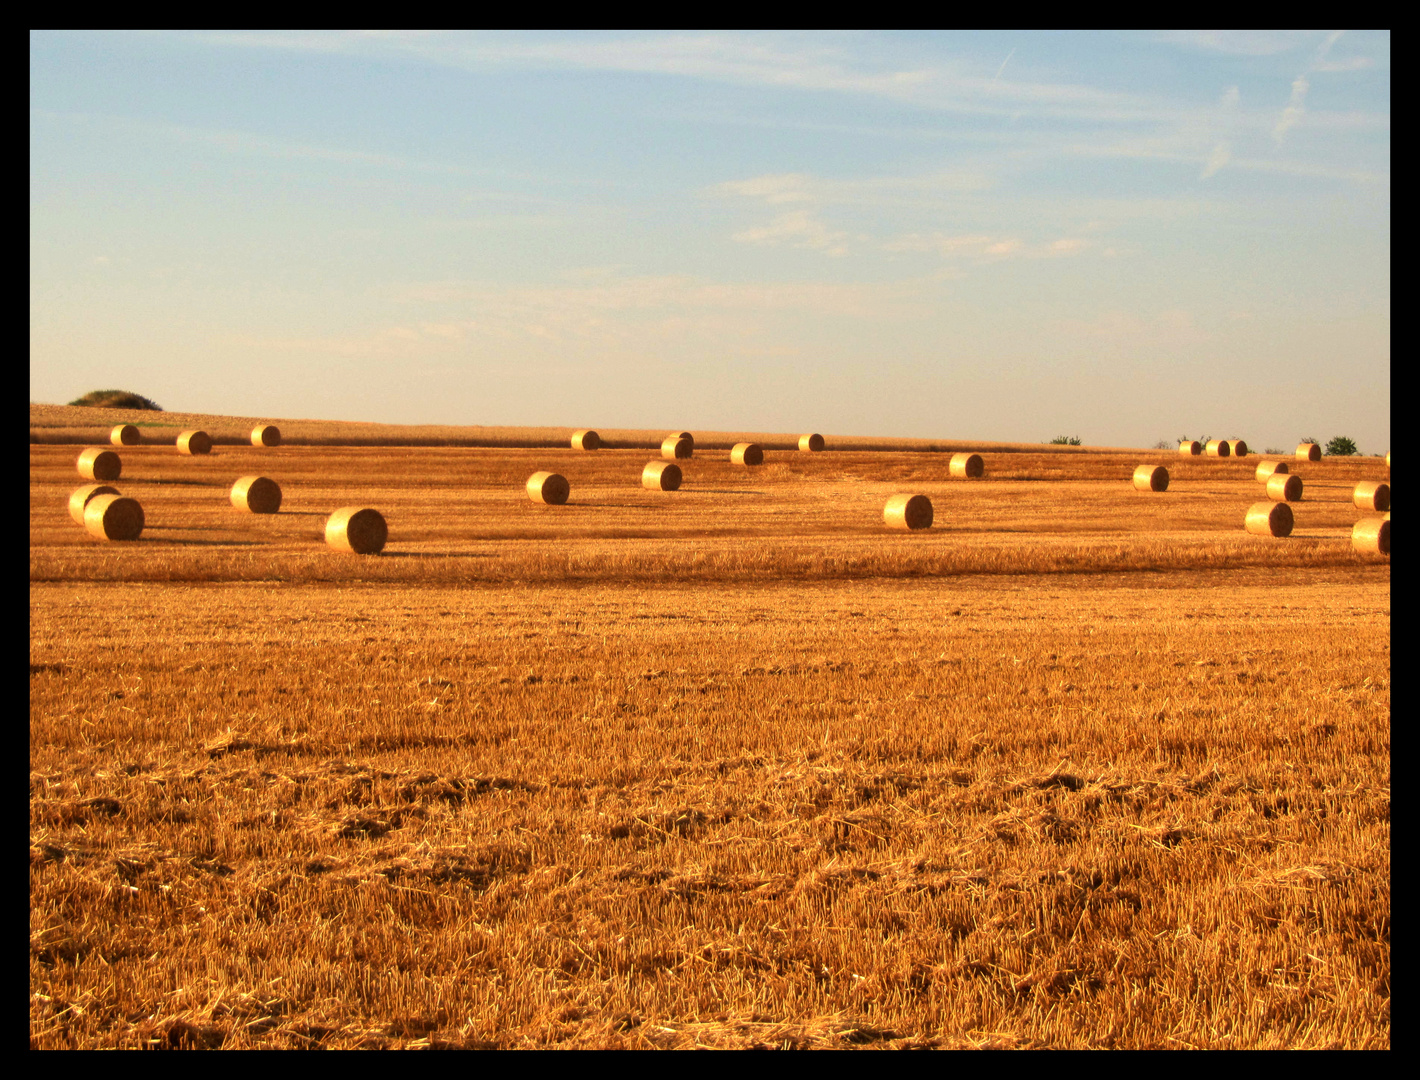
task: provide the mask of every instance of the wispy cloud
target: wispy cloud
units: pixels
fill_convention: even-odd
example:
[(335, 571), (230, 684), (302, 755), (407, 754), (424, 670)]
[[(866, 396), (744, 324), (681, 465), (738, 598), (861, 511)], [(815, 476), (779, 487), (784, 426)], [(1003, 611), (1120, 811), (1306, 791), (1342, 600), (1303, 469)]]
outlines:
[(778, 215), (768, 225), (755, 227), (735, 233), (732, 238), (741, 243), (764, 244), (772, 245), (787, 243), (795, 247), (819, 250), (828, 255), (838, 257), (848, 254), (844, 242), (847, 238), (847, 233), (831, 229), (807, 210), (797, 210)]
[(1305, 111), (1304, 102), (1310, 84), (1305, 75), (1300, 75), (1293, 81), (1289, 103), (1284, 109), (1273, 131), (1273, 139), (1280, 144), (1288, 131), (1299, 123)]

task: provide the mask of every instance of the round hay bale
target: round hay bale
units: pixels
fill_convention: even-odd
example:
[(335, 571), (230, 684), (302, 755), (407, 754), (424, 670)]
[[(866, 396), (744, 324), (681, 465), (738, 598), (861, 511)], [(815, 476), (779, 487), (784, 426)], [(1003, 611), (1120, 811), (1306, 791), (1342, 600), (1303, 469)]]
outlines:
[(1284, 461), (1263, 461), (1256, 467), (1255, 477), (1258, 482), (1266, 484), (1274, 474), (1288, 474), (1290, 470), (1289, 464)]
[(562, 475), (546, 471), (541, 471), (534, 474), (526, 483), (526, 489), (532, 501), (552, 505), (562, 505), (567, 502), (570, 492), (570, 484)]
[(282, 501), (282, 493), (279, 485), (271, 479), (260, 476), (244, 476), (235, 482), (230, 493), (230, 501), (237, 509), (259, 514), (274, 514), (278, 512)]
[(1261, 502), (1254, 504), (1248, 509), (1245, 520), (1245, 527), (1248, 532), (1259, 535), (1278, 537), (1288, 537), (1292, 531), (1294, 524), (1294, 518), (1290, 506), (1284, 502)]
[(573, 432), (570, 443), (572, 449), (584, 451), (594, 451), (600, 448), (601, 442), (598, 434), (595, 430), (585, 429)]
[(984, 476), (984, 462), (981, 455), (972, 453), (957, 453), (952, 456), (949, 467), (951, 476), (962, 478), (978, 478)]
[(374, 509), (350, 506), (339, 509), (330, 515), (325, 528), (325, 538), (328, 545), (339, 550), (360, 554), (377, 554), (384, 548), (388, 537), (387, 525), (382, 515)]
[(734, 464), (748, 466), (755, 466), (762, 465), (764, 460), (764, 452), (761, 446), (755, 443), (739, 443), (732, 448), (730, 461)]
[(1386, 457), (1386, 465), (1389, 470), (1391, 464), (1390, 457), (1391, 457), (1390, 452), (1387, 452)]
[(1244, 440), (1239, 439), (1232, 442), (1231, 445), (1232, 456), (1239, 458), (1248, 456), (1248, 447)]
[(661, 449), (663, 458), (672, 460), (679, 459), (690, 459), (693, 454), (693, 440), (688, 433), (671, 434), (663, 441)]
[(142, 438), (140, 430), (132, 424), (121, 424), (116, 426), (111, 430), (110, 439), (111, 444), (115, 446), (125, 446), (138, 445)]
[(664, 461), (652, 461), (645, 466), (642, 475), (642, 484), (646, 489), (664, 491), (675, 491), (680, 487), (683, 478), (681, 468), (672, 462)]
[(1231, 448), (1229, 443), (1225, 440), (1212, 440), (1207, 443), (1205, 451), (1208, 456), (1212, 456), (1224, 458), (1229, 457), (1231, 453)]
[(180, 453), (188, 455), (203, 455), (210, 454), (212, 447), (212, 441), (210, 437), (205, 431), (197, 430), (181, 432), (177, 439), (177, 447)]
[(1180, 442), (1179, 449), (1180, 456), (1199, 456), (1203, 451), (1203, 444), (1196, 440), (1187, 441)]
[(84, 525), (88, 532), (100, 539), (115, 541), (129, 541), (138, 539), (145, 525), (144, 513), (139, 503), (134, 499), (115, 494), (106, 494), (97, 496), (88, 502), (84, 512)]
[(924, 495), (896, 494), (887, 501), (883, 514), (885, 524), (893, 529), (916, 530), (930, 528), (933, 521), (933, 508), (930, 499)]
[(1391, 507), (1391, 493), (1389, 485), (1383, 482), (1363, 481), (1357, 484), (1353, 492), (1353, 501), (1355, 506), (1361, 509), (1379, 512), (1388, 511)]
[(1297, 475), (1276, 474), (1267, 481), (1266, 488), (1269, 499), (1275, 502), (1293, 502), (1300, 501), (1302, 497), (1303, 487), (1302, 479)]
[(72, 519), (81, 526), (85, 525), (84, 515), (88, 502), (99, 495), (119, 495), (118, 489), (104, 484), (95, 484), (81, 487), (75, 490), (69, 498), (69, 512)]
[(78, 474), (85, 479), (102, 482), (117, 481), (121, 476), (121, 460), (118, 454), (111, 450), (103, 448), (86, 448), (77, 459)]
[(1390, 530), (1391, 524), (1388, 517), (1382, 518), (1368, 518), (1360, 521), (1353, 527), (1352, 538), (1353, 549), (1362, 554), (1376, 554), (1390, 556)]
[(1162, 492), (1167, 490), (1169, 482), (1169, 475), (1166, 469), (1161, 466), (1144, 464), (1136, 467), (1133, 474), (1133, 484), (1136, 489), (1143, 491)]
[(1295, 452), (1295, 456), (1297, 460), (1313, 462), (1319, 462), (1322, 458), (1322, 449), (1319, 444), (1311, 443), (1303, 443), (1298, 445)]
[(274, 425), (257, 425), (251, 432), (251, 442), (254, 447), (274, 447), (280, 445), (281, 435), (279, 428)]
[(816, 433), (801, 435), (798, 444), (799, 451), (812, 452), (819, 452), (823, 451), (825, 445), (823, 435)]

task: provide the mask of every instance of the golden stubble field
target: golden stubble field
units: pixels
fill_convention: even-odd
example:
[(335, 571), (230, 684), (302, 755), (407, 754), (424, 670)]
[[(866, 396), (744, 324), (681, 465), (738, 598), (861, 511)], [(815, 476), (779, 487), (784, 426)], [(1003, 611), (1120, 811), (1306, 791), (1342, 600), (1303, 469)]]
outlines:
[[(1186, 461), (1169, 454), (987, 454), (986, 480), (950, 480), (944, 454), (776, 452), (753, 471), (697, 451), (676, 494), (639, 488), (643, 451), (219, 446), (210, 458), (179, 458), (170, 446), (125, 449), (119, 489), (144, 503), (149, 528), (136, 544), (99, 544), (66, 516), (79, 446), (31, 445), (31, 1046), (36, 1047), (761, 1046), (1378, 1047), (1389, 1046), (1390, 567), (1350, 551), (1351, 485), (1389, 475), (1372, 459), (1297, 465), (1307, 489), (1289, 540), (1244, 535), (1256, 461)], [(391, 525), (387, 555), (363, 558), (328, 551), (318, 540), (326, 514), (350, 503), (379, 507)], [(276, 518), (242, 516), (226, 502), (232, 480), (257, 471), (282, 483), (286, 501)], [(881, 506), (898, 489), (929, 494), (937, 523), (927, 534), (888, 533)], [(568, 507), (534, 506), (521, 484), (544, 467), (572, 481)], [(1127, 477), (1144, 460), (1170, 469), (1169, 492), (1136, 493)]]

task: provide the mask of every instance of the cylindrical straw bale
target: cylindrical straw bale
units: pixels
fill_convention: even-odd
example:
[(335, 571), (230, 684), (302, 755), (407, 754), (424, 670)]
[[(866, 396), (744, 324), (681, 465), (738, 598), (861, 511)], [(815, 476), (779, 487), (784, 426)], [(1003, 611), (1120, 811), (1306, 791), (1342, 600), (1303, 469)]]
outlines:
[(1245, 520), (1245, 527), (1248, 532), (1259, 535), (1278, 537), (1288, 537), (1292, 531), (1295, 520), (1290, 506), (1284, 502), (1262, 502), (1254, 504), (1248, 509)]
[(1302, 443), (1297, 446), (1295, 456), (1297, 460), (1313, 462), (1319, 462), (1322, 458), (1322, 449), (1319, 444), (1311, 443)]
[(1196, 440), (1186, 441), (1180, 442), (1179, 449), (1180, 456), (1199, 456), (1203, 451), (1203, 444)]
[(601, 442), (598, 434), (595, 430), (585, 429), (573, 432), (570, 443), (572, 449), (586, 451), (594, 451), (600, 448)]
[(664, 491), (675, 491), (680, 487), (682, 480), (682, 472), (679, 466), (672, 462), (662, 461), (652, 461), (645, 466), (642, 475), (642, 484), (646, 489)]
[(800, 451), (813, 452), (818, 452), (823, 451), (825, 445), (823, 435), (816, 433), (801, 435), (798, 445)]
[(384, 548), (388, 537), (387, 525), (382, 515), (374, 509), (351, 506), (339, 509), (330, 515), (325, 528), (325, 538), (328, 545), (339, 550), (361, 554), (377, 554)]
[(235, 482), (230, 493), (230, 502), (238, 509), (257, 514), (274, 514), (278, 512), (282, 501), (282, 493), (279, 485), (271, 479), (260, 476), (244, 476)]
[(760, 444), (750, 443), (738, 443), (731, 450), (731, 462), (738, 465), (755, 466), (763, 464), (764, 452)]
[(1387, 452), (1386, 457), (1386, 465), (1389, 470), (1391, 463), (1391, 457), (1390, 452)]
[(144, 513), (139, 503), (134, 499), (115, 494), (97, 495), (89, 501), (84, 511), (84, 525), (88, 532), (101, 539), (120, 541), (137, 540), (145, 525)]
[(977, 478), (984, 476), (984, 462), (980, 454), (968, 453), (957, 453), (952, 456), (949, 467), (951, 476), (963, 478)]
[(85, 525), (84, 515), (88, 502), (101, 495), (119, 495), (118, 489), (104, 484), (95, 484), (81, 487), (75, 490), (69, 498), (69, 512), (74, 521), (81, 526)]
[(663, 458), (670, 459), (690, 459), (693, 454), (693, 440), (688, 433), (671, 434), (663, 441), (661, 449)]
[(1382, 482), (1364, 481), (1357, 484), (1353, 492), (1353, 501), (1355, 506), (1361, 509), (1382, 512), (1388, 511), (1391, 507), (1391, 490), (1388, 484)]
[(188, 455), (205, 455), (210, 453), (212, 448), (212, 441), (210, 437), (205, 431), (197, 430), (184, 431), (179, 434), (176, 445), (180, 453)]
[(88, 448), (82, 452), (77, 461), (78, 472), (81, 477), (91, 480), (103, 482), (119, 480), (121, 472), (121, 458), (114, 451), (102, 448)]
[(1266, 489), (1269, 499), (1275, 502), (1294, 502), (1302, 500), (1303, 482), (1298, 475), (1276, 474), (1266, 482)]
[(531, 476), (525, 485), (531, 501), (554, 505), (562, 505), (566, 503), (570, 493), (570, 484), (562, 475), (546, 471), (540, 471)]
[(891, 497), (886, 503), (883, 514), (885, 523), (888, 527), (907, 530), (929, 529), (933, 521), (933, 508), (930, 499), (924, 495), (897, 494)]
[(1230, 456), (1231, 452), (1230, 444), (1225, 440), (1212, 440), (1207, 443), (1205, 451), (1208, 456), (1212, 456), (1225, 458)]
[(1232, 456), (1240, 458), (1248, 456), (1248, 447), (1244, 440), (1239, 439), (1232, 442), (1231, 445)]
[(1162, 492), (1167, 490), (1169, 482), (1169, 475), (1166, 469), (1161, 466), (1144, 464), (1136, 467), (1133, 476), (1133, 485), (1139, 490), (1143, 491)]
[(111, 430), (110, 439), (112, 446), (127, 446), (136, 445), (141, 442), (141, 432), (137, 427), (131, 424), (121, 424), (116, 426)]
[(253, 446), (262, 447), (274, 447), (280, 445), (281, 435), (279, 428), (274, 425), (257, 425), (251, 432), (251, 442)]
[(1382, 518), (1370, 518), (1361, 520), (1353, 527), (1352, 538), (1353, 549), (1360, 553), (1390, 556), (1390, 532), (1391, 524), (1388, 517)]
[(1264, 484), (1276, 474), (1287, 474), (1291, 471), (1289, 464), (1284, 461), (1263, 461), (1256, 467), (1255, 476), (1257, 481)]

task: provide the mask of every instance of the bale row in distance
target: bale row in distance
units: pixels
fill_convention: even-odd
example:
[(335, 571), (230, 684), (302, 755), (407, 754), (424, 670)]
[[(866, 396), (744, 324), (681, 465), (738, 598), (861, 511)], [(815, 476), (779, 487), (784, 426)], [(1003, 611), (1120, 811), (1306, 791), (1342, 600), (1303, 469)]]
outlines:
[(755, 443), (739, 443), (732, 448), (730, 460), (734, 464), (748, 466), (755, 466), (762, 465), (764, 460), (764, 452), (761, 446)]
[(111, 450), (99, 447), (92, 447), (84, 450), (77, 459), (78, 474), (85, 479), (101, 482), (115, 481), (119, 479), (121, 474), (121, 460), (118, 454)]
[(531, 500), (550, 505), (562, 505), (567, 502), (570, 492), (570, 484), (564, 476), (546, 471), (541, 471), (534, 474), (526, 483), (526, 489)]
[(282, 501), (282, 493), (279, 485), (271, 479), (260, 476), (244, 476), (235, 482), (230, 493), (231, 504), (239, 510), (259, 514), (274, 514), (278, 512)]
[(931, 501), (927, 496), (919, 494), (895, 494), (887, 501), (883, 513), (884, 522), (888, 527), (907, 530), (916, 530), (930, 528), (933, 521), (933, 509)]
[(1390, 521), (1388, 515), (1383, 518), (1370, 518), (1361, 520), (1353, 527), (1352, 538), (1353, 549), (1362, 554), (1390, 555)]
[(689, 432), (682, 432), (669, 435), (664, 439), (661, 448), (662, 457), (669, 460), (688, 459), (692, 457), (694, 448), (693, 437)]
[(1363, 481), (1357, 484), (1353, 492), (1353, 503), (1357, 508), (1378, 512), (1385, 512), (1391, 509), (1391, 490), (1388, 484), (1383, 482)]
[(1295, 502), (1301, 500), (1303, 491), (1303, 482), (1299, 476), (1278, 473), (1272, 476), (1266, 483), (1266, 491), (1269, 499), (1275, 502)]
[(1244, 524), (1247, 532), (1258, 535), (1277, 537), (1288, 537), (1294, 528), (1294, 517), (1290, 506), (1284, 502), (1260, 502), (1252, 505), (1247, 511)]
[(1141, 464), (1133, 472), (1133, 484), (1136, 489), (1143, 491), (1162, 492), (1167, 490), (1169, 483), (1169, 475), (1165, 467)]
[(144, 513), (140, 504), (136, 500), (116, 494), (98, 494), (89, 500), (84, 510), (84, 526), (89, 533), (100, 539), (114, 541), (130, 541), (138, 539), (145, 525)]
[(68, 506), (71, 518), (80, 526), (85, 526), (84, 515), (88, 502), (99, 495), (115, 495), (120, 494), (118, 489), (106, 484), (91, 484), (76, 489), (70, 496)]
[(177, 447), (179, 452), (186, 455), (203, 455), (210, 454), (213, 444), (211, 438), (205, 431), (197, 430), (182, 431), (177, 438)]
[(330, 515), (325, 528), (325, 539), (327, 544), (335, 549), (358, 554), (377, 554), (382, 550), (388, 540), (388, 530), (384, 517), (374, 509), (351, 506), (339, 509)]
[(122, 424), (115, 426), (110, 432), (110, 443), (115, 446), (125, 446), (138, 445), (142, 438), (140, 430), (132, 424)]
[(1297, 446), (1295, 453), (1296, 460), (1314, 462), (1319, 462), (1322, 458), (1322, 449), (1320, 445), (1313, 443), (1302, 443)]

